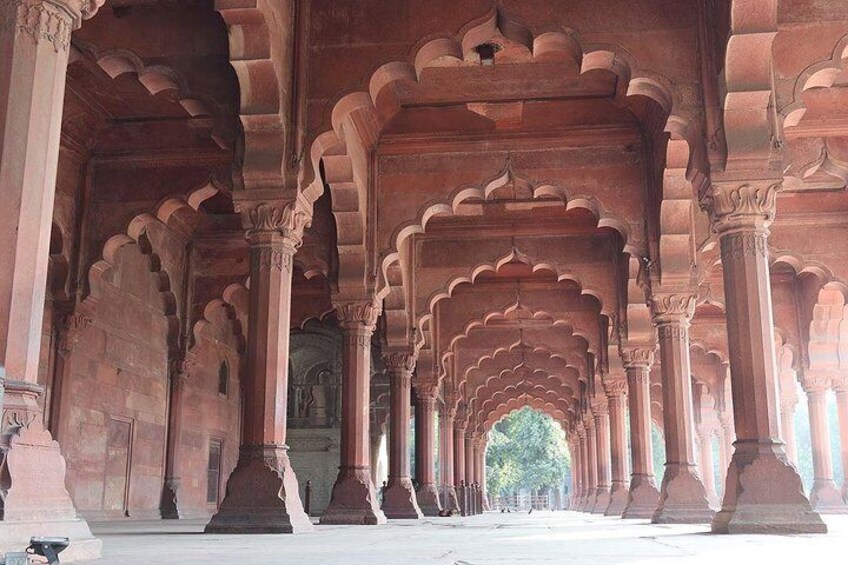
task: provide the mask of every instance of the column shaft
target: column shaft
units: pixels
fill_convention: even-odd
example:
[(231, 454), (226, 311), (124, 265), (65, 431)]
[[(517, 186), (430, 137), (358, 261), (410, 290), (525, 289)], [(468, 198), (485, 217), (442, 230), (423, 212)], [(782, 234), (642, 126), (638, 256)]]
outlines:
[(291, 204), (277, 203), (246, 206), (243, 218), (250, 247), (250, 285), (246, 383), (244, 389), (244, 412), (243, 435), (238, 464), (228, 480), (226, 494), (218, 511), (206, 526), (206, 531), (214, 533), (293, 533), (311, 531), (312, 525), (302, 506), (298, 482), (287, 455), (286, 430), (292, 271), (293, 257), (300, 243), (307, 216)]
[(411, 414), (410, 406), (412, 373), (415, 363), (415, 355), (408, 351), (385, 353), (384, 358), (385, 364), (390, 374), (390, 402), (389, 461), (389, 474), (388, 481), (383, 497), (382, 510), (387, 518), (400, 519), (417, 519), (422, 517), (410, 476), (409, 443), (409, 425)]
[(842, 496), (844, 501), (848, 502), (848, 384), (844, 380), (835, 387), (838, 413), (839, 430), (843, 476), (842, 481)]
[[(38, 379), (51, 230), (58, 163), (67, 64), (72, 30), (78, 28), (83, 17), (90, 17), (97, 7), (70, 0), (31, 0), (27, 2), (3, 2), (0, 6), (0, 179), (0, 261), (0, 379), (0, 390), (4, 427), (0, 445), (4, 454), (3, 510), (0, 525), (0, 553), (26, 547), (31, 536), (68, 536), (71, 540), (70, 552), (78, 559), (100, 556), (100, 542), (93, 538), (87, 523), (79, 518), (64, 485), (66, 464), (58, 444), (44, 427), (44, 413), (38, 397), (45, 393)], [(88, 14), (80, 11), (86, 8), (93, 8)]]
[(439, 494), (435, 479), (435, 429), (436, 407), (438, 395), (438, 383), (428, 381), (416, 384), (416, 390), (418, 401), (416, 412), (416, 470), (418, 477), (417, 499), (424, 516), (438, 516), (441, 510)]
[(591, 513), (604, 514), (610, 502), (610, 458), (611, 452), (609, 411), (606, 397), (599, 395), (598, 401), (593, 403), (593, 414), (595, 427), (597, 460), (597, 481), (596, 498)]
[(446, 409), (441, 412), (440, 418), (441, 470), (441, 479), (440, 498), (443, 509), (452, 511), (459, 509), (454, 471), (455, 465), (454, 458), (455, 454), (454, 439), (455, 413), (452, 409)]
[(809, 411), (811, 443), (814, 474), (814, 481), (810, 496), (810, 502), (815, 510), (822, 513), (846, 513), (848, 510), (835, 483), (833, 473), (833, 462), (831, 450), (830, 433), (827, 417), (826, 396), (830, 379), (826, 375), (806, 374), (803, 383), (807, 395)]
[[(802, 493), (800, 477), (788, 460), (780, 436), (777, 367), (773, 335), (774, 326), (768, 253), (768, 227), (775, 216), (777, 192), (781, 189), (780, 178), (771, 178), (772, 172), (754, 171), (752, 180), (738, 177), (738, 172), (718, 173), (703, 193), (702, 206), (707, 210), (720, 243), (726, 307), (726, 317), (735, 435), (734, 450), (727, 476), (722, 507), (712, 524), (713, 532), (730, 533), (784, 532), (791, 533), (826, 531), (826, 527)], [(758, 490), (747, 485), (768, 484), (771, 488)]]
[(653, 297), (654, 319), (658, 329), (662, 375), (664, 436), (666, 451), (666, 462), (657, 509), (652, 518), (652, 523), (693, 523), (710, 522), (714, 513), (710, 510), (703, 483), (698, 475), (695, 453), (695, 438), (688, 328), (695, 309), (695, 296), (681, 292), (681, 294), (658, 294)]
[(336, 308), (343, 336), (342, 360), (343, 367), (341, 458), (338, 477), (332, 491), (331, 500), (321, 519), (321, 524), (379, 525), (386, 522), (385, 514), (378, 508), (378, 502), (370, 475), (369, 438), (369, 419), (371, 362), (371, 339), (381, 308), (372, 298), (354, 301), (340, 301)]
[(628, 394), (630, 425), (632, 472), (627, 505), (622, 514), (623, 518), (651, 518), (657, 506), (659, 495), (654, 478), (650, 407), (650, 367), (653, 363), (653, 351), (649, 349), (636, 349), (624, 351), (625, 368), (628, 382)]
[(594, 508), (598, 493), (598, 440), (593, 418), (590, 412), (586, 423), (585, 421), (587, 439), (586, 443), (587, 447), (588, 487), (587, 493), (588, 493), (586, 504), (584, 511), (591, 512)]
[(608, 394), (608, 400), (610, 427), (611, 471), (612, 473), (611, 480), (610, 501), (604, 513), (609, 516), (621, 516), (627, 505), (629, 495), (627, 471), (627, 452), (625, 418), (625, 410), (627, 383), (626, 379), (619, 378), (605, 383)]

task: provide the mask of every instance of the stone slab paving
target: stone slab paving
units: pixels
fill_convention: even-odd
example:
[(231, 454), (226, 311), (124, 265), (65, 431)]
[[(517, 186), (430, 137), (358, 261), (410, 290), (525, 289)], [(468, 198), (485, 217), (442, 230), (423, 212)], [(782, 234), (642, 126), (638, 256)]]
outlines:
[(469, 518), (425, 519), (417, 522), (393, 521), (383, 526), (362, 527), (344, 526), (319, 526), (314, 533), (295, 535), (207, 535), (202, 533), (203, 522), (193, 521), (116, 522), (92, 524), (92, 530), (103, 540), (103, 559), (79, 563), (129, 565), (171, 564), (186, 565), (231, 564), (385, 564), (496, 565), (512, 563), (637, 564), (673, 563), (710, 565), (808, 563), (848, 563), (848, 517), (827, 517), (831, 533), (826, 535), (766, 536), (720, 536), (708, 534), (708, 526), (655, 526), (643, 521), (594, 516), (570, 512), (535, 512), (531, 515), (490, 513)]

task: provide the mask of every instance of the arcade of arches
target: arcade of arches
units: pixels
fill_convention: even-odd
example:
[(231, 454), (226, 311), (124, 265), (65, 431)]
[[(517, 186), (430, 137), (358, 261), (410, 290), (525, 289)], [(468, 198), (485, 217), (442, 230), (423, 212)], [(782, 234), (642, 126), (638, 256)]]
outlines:
[[(18, 546), (35, 533), (70, 536), (80, 556), (100, 551), (87, 521), (122, 518), (205, 518), (207, 533), (295, 533), (315, 529), (303, 506), (305, 482), (311, 485), (309, 512), (325, 524), (382, 524), (388, 519), (479, 512), (487, 506), (483, 469), (488, 429), (503, 416), (529, 405), (562, 423), (574, 464), (570, 509), (668, 523), (705, 523), (716, 533), (824, 533), (823, 513), (848, 513), (848, 177), (848, 14), (843, 0), (428, 0), (0, 0), (0, 371), (4, 385), (0, 467), (0, 549)], [(662, 429), (665, 469), (652, 464), (651, 421)], [(795, 438), (798, 403), (808, 405), (810, 441)], [(796, 462), (812, 453), (814, 482), (803, 486)], [(415, 478), (411, 477), (408, 433), (415, 417)], [(827, 414), (834, 392), (838, 411), (837, 430)]]

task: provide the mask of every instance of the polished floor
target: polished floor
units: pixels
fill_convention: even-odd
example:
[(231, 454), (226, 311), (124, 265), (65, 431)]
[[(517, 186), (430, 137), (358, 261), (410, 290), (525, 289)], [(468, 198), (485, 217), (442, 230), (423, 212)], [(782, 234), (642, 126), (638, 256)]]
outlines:
[(719, 536), (707, 534), (708, 526), (653, 526), (644, 521), (629, 521), (570, 512), (538, 512), (530, 514), (489, 513), (471, 518), (426, 519), (418, 522), (396, 521), (378, 527), (319, 526), (314, 533), (293, 536), (279, 535), (228, 536), (202, 534), (203, 523), (196, 521), (117, 522), (92, 524), (92, 528), (103, 541), (103, 559), (81, 563), (126, 565), (175, 564), (183, 565), (284, 563), (289, 564), (417, 564), (472, 565), (522, 563), (624, 564), (655, 564), (659, 563), (720, 565), (781, 563), (840, 563), (848, 556), (848, 517), (826, 517), (831, 533), (817, 536)]

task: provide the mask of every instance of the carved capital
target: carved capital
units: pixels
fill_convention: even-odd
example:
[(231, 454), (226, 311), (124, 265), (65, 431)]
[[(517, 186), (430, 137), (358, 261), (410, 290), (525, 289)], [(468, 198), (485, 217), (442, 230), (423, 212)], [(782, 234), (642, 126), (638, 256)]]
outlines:
[(262, 242), (272, 235), (281, 235), (285, 242), (293, 251), (300, 247), (304, 231), (311, 219), (308, 213), (294, 202), (280, 203), (248, 203), (242, 202), (237, 205), (237, 211), (241, 213), (242, 224), (248, 239), (251, 243)]
[(797, 394), (792, 394), (790, 395), (785, 395), (781, 396), (780, 401), (780, 409), (781, 413), (785, 414), (790, 413), (794, 413), (799, 400)]
[(835, 380), (830, 373), (821, 371), (811, 371), (809, 370), (804, 373), (801, 383), (803, 390), (807, 393), (821, 393), (827, 391)]
[(713, 182), (701, 197), (700, 202), (702, 209), (708, 213), (713, 230), (719, 234), (752, 229), (765, 231), (773, 221), (776, 211), (776, 200), (778, 192), (782, 189), (781, 181), (773, 179), (761, 179), (763, 180), (745, 181)]
[(174, 358), (170, 361), (169, 373), (172, 385), (175, 386), (190, 378), (191, 373), (197, 365), (197, 360), (195, 356), (192, 352), (189, 352)]
[(625, 369), (636, 368), (643, 368), (650, 369), (654, 362), (655, 349), (646, 347), (642, 348), (632, 348), (628, 347), (621, 350), (622, 361)]
[[(656, 293), (651, 296), (651, 305), (653, 314), (654, 322), (661, 330), (662, 326), (672, 324), (678, 324), (687, 326), (694, 315), (697, 299), (695, 294), (684, 292), (679, 293)], [(660, 335), (662, 338), (662, 334), (660, 330)]]
[(359, 300), (347, 301), (334, 303), (335, 308), (338, 321), (342, 327), (350, 327), (363, 326), (373, 331), (376, 325), (378, 319), (382, 311), (382, 305), (378, 300), (374, 299)]
[(415, 367), (417, 361), (418, 353), (413, 349), (401, 349), (399, 350), (384, 350), (382, 354), (383, 360), (387, 370), (393, 374), (400, 374), (402, 373), (411, 374)]
[(92, 318), (86, 314), (79, 312), (73, 312), (64, 317), (62, 321), (62, 329), (58, 345), (60, 352), (65, 353), (70, 352), (79, 343), (83, 333), (93, 322)]
[(616, 377), (604, 379), (604, 387), (608, 397), (612, 398), (626, 395), (628, 388), (628, 386), (626, 378)]
[(606, 396), (602, 394), (598, 394), (593, 396), (591, 401), (592, 413), (594, 419), (599, 419), (609, 414), (609, 405)]
[(439, 383), (437, 379), (429, 378), (423, 378), (419, 376), (414, 379), (413, 385), (418, 399), (425, 402), (434, 402), (437, 400), (439, 391)]
[(32, 39), (36, 44), (44, 42), (50, 43), (56, 53), (69, 51), (71, 32), (79, 27), (82, 20), (93, 16), (105, 0), (6, 0), (0, 8), (0, 34), (13, 33), (18, 37), (24, 36)]

